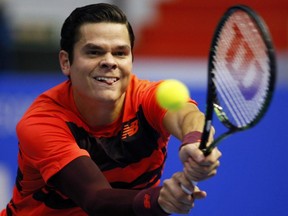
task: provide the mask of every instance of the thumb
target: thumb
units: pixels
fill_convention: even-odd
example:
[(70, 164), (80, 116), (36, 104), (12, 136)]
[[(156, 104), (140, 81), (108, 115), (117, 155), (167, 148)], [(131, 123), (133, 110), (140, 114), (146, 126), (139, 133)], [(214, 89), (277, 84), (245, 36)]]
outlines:
[(207, 194), (206, 192), (201, 190), (196, 186), (193, 193), (193, 198), (196, 199), (201, 199), (206, 198)]
[(198, 147), (197, 145), (193, 144), (188, 144), (190, 145), (185, 145), (187, 146), (187, 150), (186, 150), (190, 158), (191, 157), (194, 161), (199, 162), (203, 161), (205, 158), (204, 154), (203, 153)]
[(207, 197), (207, 193), (204, 191), (196, 191), (194, 192), (193, 193), (193, 197), (195, 200), (198, 199), (203, 199)]

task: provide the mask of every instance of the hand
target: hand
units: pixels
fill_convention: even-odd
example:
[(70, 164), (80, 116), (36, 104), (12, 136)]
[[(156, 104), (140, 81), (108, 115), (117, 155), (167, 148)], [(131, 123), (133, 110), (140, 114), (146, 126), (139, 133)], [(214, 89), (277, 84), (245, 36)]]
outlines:
[[(184, 173), (182, 172), (176, 172), (170, 179), (164, 180), (162, 190), (161, 188), (160, 194), (158, 200), (158, 202), (161, 207), (165, 212), (170, 214), (174, 213), (181, 214), (188, 214), (190, 211), (194, 206), (194, 200), (197, 199), (201, 199), (206, 197), (206, 192), (202, 191), (201, 191), (196, 187), (186, 178)], [(192, 192), (193, 192), (193, 196), (190, 195), (186, 193), (182, 190), (181, 185), (183, 185)]]
[(211, 153), (207, 156), (205, 157), (203, 153), (199, 148), (199, 143), (192, 143), (194, 144), (189, 144), (182, 147), (179, 152), (179, 156), (181, 160), (184, 165), (184, 172), (186, 177), (191, 180), (196, 182), (207, 179), (215, 175), (220, 164), (219, 159), (222, 155), (218, 148), (214, 148)]

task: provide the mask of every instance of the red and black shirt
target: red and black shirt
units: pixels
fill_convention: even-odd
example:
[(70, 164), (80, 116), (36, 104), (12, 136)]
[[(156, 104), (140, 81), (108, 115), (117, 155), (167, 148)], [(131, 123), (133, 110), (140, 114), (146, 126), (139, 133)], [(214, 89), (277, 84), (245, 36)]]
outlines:
[[(12, 215), (70, 215), (87, 215), (83, 210), (69, 202), (69, 198), (49, 190), (48, 180), (74, 159), (83, 156), (89, 156), (101, 170), (113, 188), (130, 189), (142, 189), (156, 186), (159, 184), (166, 156), (166, 151), (169, 135), (162, 123), (166, 111), (158, 106), (155, 99), (155, 91), (159, 82), (153, 82), (137, 79), (133, 74), (127, 90), (124, 107), (122, 115), (113, 123), (102, 127), (90, 128), (82, 119), (74, 103), (70, 80), (66, 81), (40, 95), (34, 102), (17, 125), (17, 133), (19, 141), (18, 168), (16, 183), (13, 193), (13, 197), (7, 208)], [(45, 203), (42, 195), (43, 191), (50, 196), (57, 195), (57, 201), (55, 205)]]

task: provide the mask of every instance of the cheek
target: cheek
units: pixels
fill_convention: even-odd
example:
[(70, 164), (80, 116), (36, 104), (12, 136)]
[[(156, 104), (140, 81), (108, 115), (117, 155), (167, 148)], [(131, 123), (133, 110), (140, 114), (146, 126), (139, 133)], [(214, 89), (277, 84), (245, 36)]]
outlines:
[(121, 87), (121, 94), (125, 92), (126, 91), (128, 86), (130, 82), (131, 73), (127, 73), (125, 77), (122, 78)]
[(70, 72), (70, 78), (74, 86), (78, 86), (76, 87), (79, 88), (83, 89), (87, 88), (87, 73), (85, 67), (82, 67), (86, 64), (79, 64), (81, 65), (75, 64), (72, 65)]
[(122, 74), (123, 84), (124, 86), (125, 84), (126, 88), (129, 83), (131, 77), (132, 71), (132, 60), (128, 60), (121, 64), (120, 66), (120, 70)]
[(119, 66), (122, 67), (124, 67), (126, 70), (131, 71), (132, 69), (133, 64), (133, 60), (131, 55), (127, 56), (126, 58), (121, 60), (121, 62), (119, 62)]
[(74, 61), (74, 62), (71, 66), (71, 73), (70, 71), (71, 76), (76, 77), (77, 79), (77, 77), (81, 79), (81, 77), (86, 77), (89, 72), (91, 71), (91, 67), (93, 67), (93, 65), (88, 61), (84, 61), (80, 59), (82, 58), (78, 58), (76, 63), (76, 61)]

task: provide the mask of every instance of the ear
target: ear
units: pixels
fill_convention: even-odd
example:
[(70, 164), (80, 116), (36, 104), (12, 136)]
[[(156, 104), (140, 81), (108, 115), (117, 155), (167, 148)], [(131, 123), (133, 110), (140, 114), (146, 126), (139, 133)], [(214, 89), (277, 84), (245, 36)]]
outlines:
[(69, 55), (66, 51), (62, 50), (60, 50), (59, 55), (59, 61), (62, 72), (65, 76), (69, 76), (70, 74), (70, 68)]

